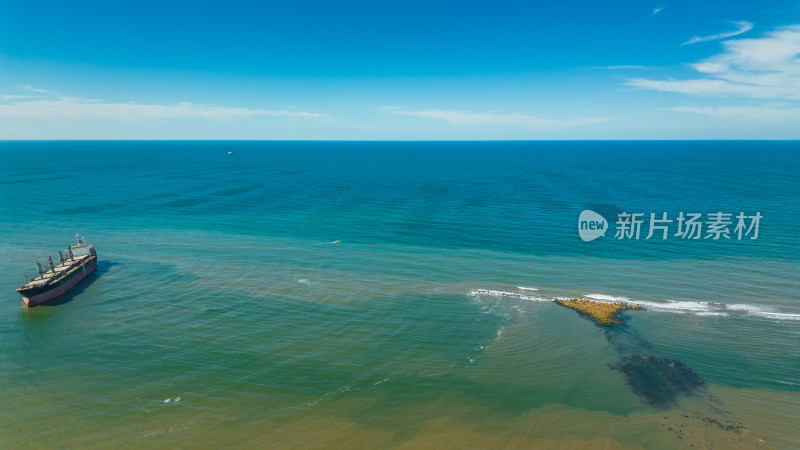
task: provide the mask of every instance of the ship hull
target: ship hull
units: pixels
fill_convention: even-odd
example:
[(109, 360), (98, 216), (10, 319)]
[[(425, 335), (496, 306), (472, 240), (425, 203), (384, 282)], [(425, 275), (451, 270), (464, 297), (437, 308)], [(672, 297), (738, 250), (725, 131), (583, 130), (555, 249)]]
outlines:
[(68, 277), (59, 281), (53, 285), (49, 286), (44, 290), (36, 289), (29, 292), (19, 292), (22, 296), (24, 304), (28, 307), (32, 307), (56, 298), (66, 293), (70, 290), (82, 280), (92, 273), (96, 268), (97, 260), (97, 256), (92, 256), (88, 261), (78, 268)]

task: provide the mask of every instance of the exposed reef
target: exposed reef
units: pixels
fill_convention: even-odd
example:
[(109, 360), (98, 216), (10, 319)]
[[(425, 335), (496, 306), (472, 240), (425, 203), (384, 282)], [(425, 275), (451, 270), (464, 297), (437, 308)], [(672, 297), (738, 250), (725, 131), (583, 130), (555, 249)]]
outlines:
[(569, 300), (555, 299), (554, 302), (558, 304), (574, 310), (594, 320), (597, 324), (604, 325), (616, 324), (623, 325), (624, 323), (618, 316), (622, 311), (629, 310), (642, 310), (642, 306), (635, 304), (626, 302), (610, 303), (601, 302), (590, 300), (568, 299)]

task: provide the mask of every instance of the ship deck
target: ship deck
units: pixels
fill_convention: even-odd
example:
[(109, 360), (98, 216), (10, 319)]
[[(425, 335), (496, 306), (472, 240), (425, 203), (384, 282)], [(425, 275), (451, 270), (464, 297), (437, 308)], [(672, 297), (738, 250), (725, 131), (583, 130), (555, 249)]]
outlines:
[(40, 277), (35, 278), (24, 285), (21, 289), (39, 286), (47, 284), (52, 279), (57, 277), (62, 273), (86, 261), (91, 256), (87, 255), (83, 255), (81, 256), (76, 256), (73, 261), (67, 261), (54, 266), (54, 271), (45, 273)]

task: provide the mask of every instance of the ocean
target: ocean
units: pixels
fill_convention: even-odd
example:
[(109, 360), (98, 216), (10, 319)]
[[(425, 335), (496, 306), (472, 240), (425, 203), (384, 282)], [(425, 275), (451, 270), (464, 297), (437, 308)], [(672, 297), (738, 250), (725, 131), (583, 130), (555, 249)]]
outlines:
[[(327, 142), (233, 141), (0, 141), (0, 448), (56, 447), (285, 447), (676, 448), (680, 447), (787, 448), (800, 447), (800, 202), (800, 141)], [(99, 269), (66, 297), (26, 309), (15, 290), (35, 271), (35, 264), (69, 245), (77, 232), (97, 247)], [(560, 297), (638, 303), (644, 310), (623, 312), (624, 325), (602, 326), (552, 301)], [(579, 236), (579, 215), (587, 209), (606, 219), (605, 234), (586, 242)], [(698, 239), (678, 235), (679, 217), (699, 214), (702, 230)], [(626, 214), (642, 214), (640, 236), (624, 233)], [(647, 240), (652, 217), (669, 219), (666, 236), (659, 229)], [(716, 213), (728, 221), (722, 234), (711, 233)]]

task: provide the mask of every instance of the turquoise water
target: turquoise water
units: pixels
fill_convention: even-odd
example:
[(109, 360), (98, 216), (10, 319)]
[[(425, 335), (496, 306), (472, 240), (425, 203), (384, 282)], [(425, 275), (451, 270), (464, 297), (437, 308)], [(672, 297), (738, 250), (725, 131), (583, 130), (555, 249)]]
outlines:
[[(0, 411), (0, 447), (55, 446), (409, 446), (646, 446), (727, 445), (799, 446), (800, 368), (799, 222), (800, 144), (796, 142), (676, 142), (0, 142)], [(609, 331), (550, 301), (556, 297), (637, 301), (647, 310), (628, 312), (624, 330), (638, 349), (683, 363), (704, 380), (706, 388), (680, 397), (666, 408), (649, 405), (612, 366), (624, 355)], [(676, 215), (680, 212), (762, 214), (758, 240), (644, 240), (614, 240), (613, 225), (621, 211)], [(98, 273), (67, 298), (27, 310), (14, 290), (38, 262), (66, 246), (77, 231), (98, 247)], [(613, 228), (605, 237), (588, 243), (578, 238), (577, 217), (586, 208), (602, 214)], [(716, 423), (743, 425), (744, 431), (725, 430)]]

